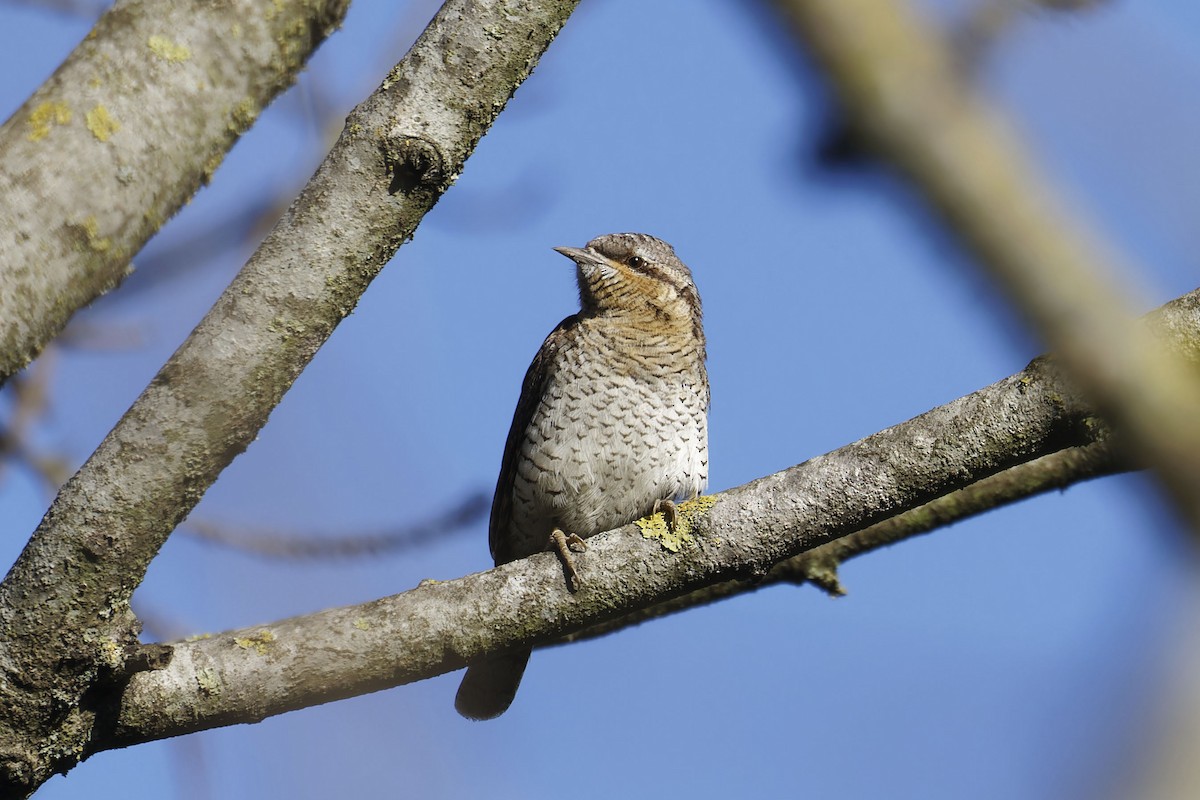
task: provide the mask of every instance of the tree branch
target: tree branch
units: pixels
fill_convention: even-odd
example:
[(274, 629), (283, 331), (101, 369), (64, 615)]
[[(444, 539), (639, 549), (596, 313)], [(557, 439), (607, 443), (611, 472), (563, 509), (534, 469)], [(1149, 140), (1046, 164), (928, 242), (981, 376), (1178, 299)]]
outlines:
[(484, 518), (490, 508), (490, 497), (477, 491), (431, 519), (377, 531), (340, 534), (286, 531), (221, 524), (206, 520), (189, 519), (180, 526), (179, 532), (193, 535), (200, 540), (246, 553), (275, 559), (328, 561), (336, 559), (358, 559), (396, 553), (422, 546), (437, 540), (444, 540), (447, 534), (460, 531)]
[(768, 575), (768, 581), (812, 582), (833, 595), (845, 594), (836, 573), (838, 566), (848, 560), (1023, 499), (1129, 469), (1117, 457), (1109, 437), (1105, 436), (1090, 444), (1065, 449), (998, 473), (911, 510), (816, 548), (782, 563)]
[(586, 628), (555, 641), (555, 645), (599, 637), (647, 621), (782, 583), (812, 583), (835, 597), (846, 593), (838, 577), (838, 567), (848, 560), (1019, 500), (1124, 469), (1116, 458), (1108, 437), (1088, 445), (1068, 448), (1016, 466), (861, 530), (838, 538), (779, 563), (758, 582), (730, 581), (714, 584), (613, 620)]
[[(1065, 441), (1085, 430), (1076, 414), (1061, 416), (1046, 392), (1027, 393), (1021, 382), (1027, 377), (1044, 388), (1046, 375), (1035, 368), (1032, 374), (1019, 376), (825, 456), (714, 497), (715, 505), (696, 520), (692, 544), (673, 554), (638, 533), (636, 524), (590, 539), (588, 551), (576, 558), (586, 583), (578, 594), (568, 592), (557, 560), (547, 553), (453, 581), (426, 583), (402, 595), (176, 645), (169, 668), (135, 676), (121, 700), (112, 732), (91, 745), (102, 749), (238, 722), (252, 722), (273, 714), (417, 680), (462, 667), (472, 659), (555, 638), (714, 582), (765, 575), (772, 565), (878, 515), (900, 510), (944, 487)], [(989, 429), (1011, 414), (1043, 421), (1030, 434), (989, 448), (987, 438), (942, 436), (938, 432), (966, 431), (988, 406), (994, 411)]]
[(878, 155), (899, 169), (998, 281), (1082, 389), (1149, 467), (1155, 470), (1195, 530), (1200, 530), (1200, 376), (1134, 321), (1115, 277), (1125, 271), (1093, 234), (1068, 213), (1048, 182), (1038, 173), (1012, 131), (963, 78), (954, 54), (943, 38), (899, 0), (777, 0), (794, 29), (834, 85), (852, 130)]
[[(982, 480), (982, 487), (945, 501), (963, 513), (1114, 468), (1107, 429), (1097, 423), (1048, 358), (1039, 358), (1018, 374), (899, 425), (792, 468), (680, 508), (686, 527), (674, 550), (664, 545), (664, 528), (643, 521), (589, 539), (588, 551), (575, 557), (585, 579), (581, 592), (569, 593), (559, 562), (552, 554), (541, 554), (456, 580), (424, 582), (409, 593), (176, 644), (169, 667), (135, 675), (123, 692), (104, 703), (105, 726), (97, 726), (88, 753), (233, 724), (253, 722), (288, 711), (396, 686), (458, 669), (475, 659), (527, 646), (542, 646), (638, 623), (640, 609), (673, 610), (671, 602), (717, 584), (745, 591), (747, 581), (808, 579), (792, 559), (845, 535), (863, 532), (831, 554), (841, 559), (899, 538), (901, 528), (889, 519), (930, 502)], [(1200, 289), (1158, 309), (1149, 321), (1183, 347), (1200, 350)], [(912, 536), (927, 523), (912, 516), (904, 523)]]
[(501, 0), (450, 0), (376, 92), (350, 115), (344, 132), (306, 188), (209, 313), (60, 494), (0, 588), (0, 746), (0, 794), (31, 791), (51, 774), (76, 764), (97, 714), (89, 699), (108, 674), (121, 674), (125, 647), (135, 641), (137, 626), (127, 602), (162, 543), (222, 470), (254, 438), (269, 413), (370, 282), (460, 172), (467, 157), (574, 8), (575, 0), (518, 3)]
[(164, 670), (136, 675), (109, 713), (114, 727), (91, 742), (96, 751), (238, 722), (249, 722), (297, 708), (377, 690), (457, 669), (474, 659), (523, 646), (542, 644), (720, 581), (760, 579), (778, 562), (1025, 460), (1090, 439), (1089, 415), (1043, 359), (1015, 376), (826, 455), (727, 492), (682, 506), (682, 539), (674, 554), (660, 544), (665, 527), (632, 525), (589, 539), (588, 551), (575, 557), (585, 582), (578, 594), (568, 592), (559, 561), (547, 553), (448, 582), (429, 581), (404, 594), (175, 645), (175, 660)]
[(340, 24), (350, 0), (263, 3), (254, 0), (185, 4), (164, 0), (118, 0), (54, 74), (0, 128), (0, 215), (7, 234), (0, 239), (0, 338), (0, 384), (25, 365), (59, 332), (74, 312), (117, 285), (130, 269), (129, 259), (211, 177), (227, 151), (275, 96), (292, 84), (310, 54)]

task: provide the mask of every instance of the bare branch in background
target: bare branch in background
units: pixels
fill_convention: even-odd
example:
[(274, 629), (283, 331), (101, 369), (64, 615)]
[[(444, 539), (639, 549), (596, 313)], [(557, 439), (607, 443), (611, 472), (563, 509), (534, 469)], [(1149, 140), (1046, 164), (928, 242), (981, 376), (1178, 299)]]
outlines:
[(1108, 4), (1110, 0), (977, 0), (967, 11), (963, 20), (955, 25), (950, 34), (952, 45), (961, 63), (972, 69), (981, 62), (1008, 31), (1023, 18), (1039, 10), (1058, 12), (1086, 11), (1102, 5)]
[(1055, 11), (1071, 12), (1088, 10), (1111, 4), (1112, 0), (1024, 0), (1031, 4), (1048, 10)]
[(55, 370), (56, 360), (52, 348), (30, 369), (17, 376), (3, 389), (11, 398), (12, 409), (6, 425), (0, 429), (0, 481), (4, 478), (8, 468), (15, 464), (24, 466), (32, 472), (53, 495), (69, 475), (68, 460), (65, 455), (45, 452), (34, 442), (34, 425), (47, 414), (49, 407), (49, 386)]
[(777, 0), (796, 33), (833, 84), (849, 124), (872, 151), (906, 176), (1001, 286), (1118, 433), (1121, 442), (1158, 474), (1195, 532), (1200, 529), (1200, 371), (1136, 323), (1116, 276), (1125, 273), (1107, 247), (1067, 211), (1051, 186), (1035, 168), (1011, 130), (964, 79), (944, 38), (899, 0)]
[(837, 567), (848, 560), (1020, 500), (1096, 478), (1129, 470), (1118, 461), (1108, 437), (1104, 436), (1092, 444), (1065, 449), (1001, 472), (912, 510), (821, 546), (780, 564), (767, 579), (792, 582), (811, 582), (835, 596), (846, 594), (837, 576)]
[(242, 552), (279, 559), (304, 560), (350, 559), (391, 554), (408, 550), (443, 539), (449, 535), (464, 530), (482, 519), (489, 509), (490, 499), (477, 491), (456, 506), (427, 521), (369, 533), (321, 534), (294, 532), (220, 524), (207, 520), (188, 520), (180, 526), (180, 532), (189, 533), (202, 540)]

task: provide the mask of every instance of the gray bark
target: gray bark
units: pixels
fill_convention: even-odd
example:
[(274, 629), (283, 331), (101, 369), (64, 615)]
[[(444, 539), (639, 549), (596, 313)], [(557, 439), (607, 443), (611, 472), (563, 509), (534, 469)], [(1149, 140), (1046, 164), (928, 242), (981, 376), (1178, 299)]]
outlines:
[(848, 594), (840, 581), (839, 568), (844, 562), (1016, 501), (1099, 477), (1130, 469), (1127, 463), (1117, 460), (1110, 440), (1106, 437), (1087, 445), (1064, 449), (995, 474), (917, 507), (821, 545), (778, 563), (762, 579), (753, 582), (731, 581), (716, 583), (601, 624), (593, 625), (557, 640), (552, 644), (563, 644), (598, 637), (620, 629), (782, 583), (796, 584), (811, 583), (834, 597)]
[[(839, 560), (901, 538), (881, 523), (996, 475), (990, 507), (1117, 468), (1111, 437), (1051, 360), (1042, 358), (1017, 374), (965, 397), (828, 454), (680, 509), (687, 528), (681, 540), (665, 541), (660, 530), (638, 523), (588, 539), (588, 551), (575, 557), (584, 582), (580, 591), (571, 593), (556, 556), (546, 553), (452, 581), (431, 581), (400, 595), (172, 645), (174, 658), (165, 669), (136, 674), (105, 716), (112, 724), (88, 745), (93, 752), (230, 724), (253, 722), (286, 711), (391, 687), (455, 670), (480, 657), (607, 632), (646, 619), (646, 609), (672, 611), (714, 599), (705, 588), (721, 587), (718, 597), (752, 590), (758, 582), (808, 578), (804, 572), (774, 567), (843, 536), (848, 545), (832, 556)], [(1154, 312), (1149, 321), (1192, 363), (1200, 351), (1200, 288)], [(943, 510), (943, 522), (989, 505), (976, 497), (957, 512)], [(1003, 470), (1026, 473), (1022, 482), (1003, 478)], [(910, 523), (908, 535), (931, 528)], [(877, 530), (855, 543), (854, 533)], [(1036, 462), (1051, 452), (1063, 457)]]
[[(468, 155), (573, 10), (576, 0), (534, 3), (497, 0), (451, 0), (379, 88), (350, 115), (343, 134), (308, 185), (223, 295), (77, 474), (64, 487), (0, 588), (0, 705), (8, 712), (0, 716), (0, 795), (27, 792), (78, 761), (103, 714), (98, 697), (140, 667), (136, 623), (127, 601), (159, 548), (225, 466), (251, 442), (275, 405), (374, 277), (459, 173)], [(30, 290), (40, 297), (57, 297), (53, 288), (43, 285)]]
[(118, 284), (130, 269), (132, 256), (211, 176), (228, 150), (276, 95), (292, 84), (310, 54), (340, 24), (350, 0), (266, 3), (249, 0), (183, 4), (169, 0), (119, 0), (51, 77), (0, 129), (0, 301), (0, 384), (25, 365), (63, 328), (73, 313)]
[[(430, 582), (402, 595), (167, 647), (139, 648), (129, 598), (161, 544), (227, 464), (248, 445), (280, 398), (385, 263), (457, 176), (471, 150), (574, 8), (575, 1), (451, 0), (380, 88), (351, 115), (340, 140), (304, 191), (220, 300), (57, 499), (0, 590), (0, 795), (22, 795), (96, 751), (276, 714), (453, 670), (481, 656), (552, 642), (711, 585), (762, 581), (782, 561), (1046, 454), (1093, 442), (1107, 430), (1051, 362), (1040, 359), (1016, 376), (842, 449), (682, 509), (686, 536), (643, 523), (591, 539), (577, 560), (586, 584), (572, 595), (556, 560), (547, 554), (449, 582)], [(152, 203), (113, 224), (86, 206), (75, 242), (102, 254), (117, 247), (122, 258), (90, 254), (62, 273), (89, 284), (89, 298), (111, 283), (139, 241), (136, 214), (151, 214)], [(29, 146), (49, 140), (72, 146), (117, 142), (128, 109), (105, 99), (106, 115), (79, 118), (72, 98), (70, 118), (35, 98), (22, 121)], [(1193, 359), (1200, 349), (1199, 291), (1171, 304), (1160, 315), (1160, 324)], [(60, 314), (41, 308), (37, 328), (0, 342), (0, 350), (26, 358), (62, 325), (78, 296)], [(152, 47), (166, 65), (186, 64), (177, 37)], [(27, 283), (30, 295), (60, 298), (52, 284)], [(25, 146), (8, 126), (0, 134), (0, 149)], [(127, 33), (111, 20), (102, 44)], [(149, 45), (142, 30), (125, 47)], [(122, 162), (109, 160), (107, 169), (119, 175)], [(21, 193), (15, 182), (0, 189)]]
[[(103, 749), (239, 722), (254, 722), (271, 715), (421, 679), (463, 667), (472, 660), (532, 645), (542, 645), (706, 587), (730, 581), (757, 582), (782, 561), (1017, 464), (1093, 439), (1104, 432), (1049, 362), (1040, 358), (1019, 374), (836, 451), (737, 488), (680, 507), (684, 536), (671, 540), (642, 522), (588, 539), (588, 551), (575, 556), (583, 586), (572, 594), (556, 556), (546, 553), (452, 581), (426, 582), (405, 594), (173, 645), (174, 657), (168, 668), (136, 675), (110, 715), (114, 727), (90, 746)], [(1200, 337), (1200, 303), (1177, 305)]]

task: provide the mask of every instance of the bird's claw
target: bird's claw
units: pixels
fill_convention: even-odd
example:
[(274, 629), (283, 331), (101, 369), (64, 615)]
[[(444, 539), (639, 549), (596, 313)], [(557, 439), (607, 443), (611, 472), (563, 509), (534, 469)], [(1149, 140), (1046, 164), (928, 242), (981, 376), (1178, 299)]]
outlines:
[(674, 533), (677, 525), (678, 515), (676, 504), (671, 499), (660, 499), (655, 501), (652, 512), (652, 514), (662, 513), (669, 532)]
[(576, 567), (572, 553), (586, 551), (586, 545), (583, 539), (576, 534), (565, 534), (562, 530), (555, 528), (551, 534), (547, 549), (555, 551), (560, 559), (569, 582), (569, 588), (574, 590), (582, 585), (582, 579)]

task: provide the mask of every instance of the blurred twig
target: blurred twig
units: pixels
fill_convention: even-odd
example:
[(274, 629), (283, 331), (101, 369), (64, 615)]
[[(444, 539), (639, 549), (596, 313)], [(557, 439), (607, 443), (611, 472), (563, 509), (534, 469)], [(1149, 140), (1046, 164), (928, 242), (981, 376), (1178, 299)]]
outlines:
[(33, 427), (49, 410), (49, 387), (56, 361), (55, 348), (47, 348), (41, 357), (25, 371), (14, 376), (5, 388), (12, 397), (12, 411), (6, 425), (0, 428), (0, 479), (13, 462), (22, 464), (41, 480), (51, 492), (57, 491), (69, 474), (68, 460), (64, 455), (41, 452), (33, 442)]
[(1200, 532), (1200, 378), (1193, 363), (1161, 346), (1161, 341), (1136, 325), (1116, 276), (1122, 272), (1110, 251), (1070, 214), (1025, 153), (1011, 130), (964, 78), (951, 48), (941, 35), (898, 0), (776, 0), (797, 34), (835, 87), (848, 123), (872, 153), (901, 171), (998, 282), (1139, 459), (1154, 469), (1195, 531)]
[(1170, 658), (1151, 683), (1151, 690), (1157, 696), (1151, 714), (1152, 728), (1141, 736), (1133, 756), (1133, 767), (1125, 781), (1118, 781), (1113, 792), (1104, 796), (1113, 800), (1178, 800), (1195, 797), (1200, 786), (1200, 761), (1195, 757), (1200, 750), (1200, 594), (1194, 581), (1177, 619), (1173, 621), (1173, 645), (1170, 649)]
[(196, 224), (189, 230), (173, 230), (163, 241), (155, 240), (137, 260), (134, 269), (123, 284), (121, 291), (103, 296), (88, 310), (108, 308), (116, 304), (144, 301), (143, 293), (160, 287), (165, 284), (215, 263), (219, 257), (238, 247), (254, 247), (286, 208), (298, 187), (289, 185), (254, 197), (243, 197), (228, 210)]
[(159, 609), (150, 607), (145, 603), (136, 599), (132, 604), (136, 614), (142, 625), (142, 638), (152, 641), (169, 641), (182, 639), (191, 633), (191, 629), (179, 619), (163, 613)]
[[(177, 737), (170, 740), (168, 750), (172, 758), (172, 773), (177, 785), (176, 797), (191, 800), (205, 800), (213, 796), (208, 754), (203, 737)], [(143, 627), (142, 640), (169, 641), (183, 638), (189, 634), (189, 628), (179, 619), (163, 614), (157, 609), (149, 609), (146, 604), (135, 599), (132, 604)]]
[(273, 558), (301, 560), (358, 558), (398, 552), (425, 544), (471, 525), (480, 519), (488, 511), (488, 498), (482, 493), (474, 493), (461, 503), (431, 519), (410, 526), (348, 536), (316, 533), (301, 534), (270, 529), (235, 526), (204, 520), (187, 520), (180, 529), (205, 541), (240, 551)]
[(11, 411), (6, 422), (0, 424), (0, 480), (11, 465), (20, 464), (31, 472), (52, 497), (69, 478), (72, 468), (72, 458), (65, 452), (46, 449), (36, 444), (36, 426), (43, 422), (51, 407), (50, 392), (60, 350), (67, 348), (98, 350), (128, 349), (142, 345), (141, 332), (135, 328), (110, 324), (97, 324), (75, 317), (68, 324), (62, 335), (25, 370), (13, 376), (0, 392), (11, 398)]
[(971, 6), (963, 20), (954, 27), (950, 38), (963, 63), (969, 68), (977, 66), (1001, 39), (1018, 21), (1036, 11), (1045, 10), (1053, 12), (1074, 12), (1088, 10), (1107, 3), (1111, 0), (979, 0)]
[(100, 16), (112, 3), (108, 0), (3, 0), (5, 5), (30, 7), (50, 12), (65, 15), (81, 17), (94, 20)]

